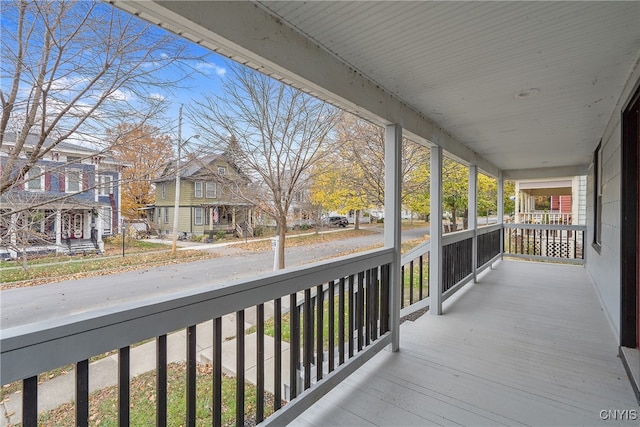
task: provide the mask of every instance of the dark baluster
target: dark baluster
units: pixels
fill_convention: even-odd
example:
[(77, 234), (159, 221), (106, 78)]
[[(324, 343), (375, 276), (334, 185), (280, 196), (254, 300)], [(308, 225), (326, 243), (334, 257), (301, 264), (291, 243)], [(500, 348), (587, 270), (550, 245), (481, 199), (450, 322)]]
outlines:
[(156, 425), (159, 427), (165, 427), (167, 424), (167, 335), (161, 335), (156, 338)]
[(89, 363), (87, 359), (82, 361), (78, 362), (77, 361), (75, 370), (76, 388), (75, 392), (76, 398), (75, 410), (76, 412), (76, 426), (80, 427), (84, 427), (88, 426), (89, 410)]
[(339, 285), (338, 306), (339, 310), (338, 315), (338, 360), (338, 365), (342, 365), (345, 361), (345, 318), (346, 314), (345, 305), (345, 279), (344, 277), (340, 279)]
[(423, 255), (420, 255), (419, 260), (419, 278), (418, 276), (419, 284), (419, 300), (423, 300), (423, 292), (424, 280), (423, 267), (424, 269)]
[(365, 296), (366, 300), (365, 305), (365, 346), (369, 346), (370, 342), (371, 330), (372, 306), (373, 308), (372, 299), (373, 294), (372, 289), (371, 271), (366, 269), (365, 276), (365, 289), (366, 294)]
[(281, 305), (281, 299), (277, 298), (274, 302), (274, 410), (280, 409), (282, 397), (281, 393), (282, 381), (282, 327), (281, 323), (282, 321), (281, 316), (282, 312)]
[(119, 349), (119, 353), (118, 357), (119, 361), (118, 366), (118, 417), (120, 426), (129, 426), (130, 400), (130, 385), (129, 381), (130, 369), (130, 349), (128, 346)]
[(427, 259), (426, 264), (427, 272), (427, 276), (425, 281), (427, 285), (427, 291), (426, 295), (427, 297), (430, 296), (429, 278), (430, 272), (429, 274), (430, 256), (430, 252), (427, 252)]
[(405, 280), (405, 265), (401, 266), (401, 308), (402, 308), (406, 307), (405, 302), (405, 292), (404, 288), (405, 288), (404, 284)]
[(371, 276), (373, 293), (372, 298), (372, 308), (371, 331), (371, 339), (375, 341), (378, 337), (378, 329), (379, 307), (380, 307), (379, 302), (380, 293), (379, 291), (378, 268), (376, 267), (371, 270)]
[(186, 395), (187, 425), (191, 427), (195, 427), (196, 421), (196, 366), (197, 368), (196, 359), (197, 350), (196, 345), (196, 326), (192, 325), (187, 328), (187, 368)]
[(414, 277), (414, 263), (413, 259), (410, 263), (409, 284), (409, 293), (410, 293), (409, 297), (410, 301), (410, 306), (414, 301), (413, 297)]
[(36, 427), (38, 422), (37, 415), (37, 375), (23, 380), (22, 401), (23, 406), (22, 421), (22, 425), (26, 427)]
[(382, 266), (381, 273), (381, 315), (380, 313), (381, 320), (380, 322), (381, 334), (389, 331), (389, 295), (390, 291), (389, 286), (389, 265), (387, 264)]
[(256, 350), (257, 354), (256, 367), (256, 422), (259, 423), (264, 420), (264, 398), (265, 378), (265, 374), (264, 370), (265, 364), (264, 333), (264, 304), (259, 304), (257, 307), (257, 313)]
[(297, 395), (297, 383), (299, 362), (300, 346), (300, 334), (299, 313), (297, 305), (297, 297), (295, 293), (290, 295), (290, 373), (290, 400), (294, 399)]
[(358, 340), (357, 347), (358, 351), (362, 351), (364, 342), (363, 328), (364, 316), (364, 272), (358, 273), (357, 292), (356, 296), (357, 298), (356, 317)]
[(213, 361), (213, 427), (222, 427), (222, 339), (222, 317), (216, 317), (213, 322), (213, 340), (212, 351), (214, 360)]
[(330, 281), (328, 285), (328, 299), (327, 303), (328, 305), (328, 372), (332, 372), (334, 370), (335, 348), (335, 281)]
[(244, 388), (245, 378), (245, 335), (244, 331), (245, 315), (244, 310), (236, 311), (236, 426), (244, 426), (245, 398), (245, 392)]
[(322, 379), (323, 375), (323, 349), (324, 345), (323, 341), (324, 339), (323, 335), (324, 319), (324, 299), (323, 286), (319, 285), (316, 289), (317, 295), (316, 299), (317, 303), (317, 316), (316, 339), (316, 377), (318, 381)]
[(304, 356), (303, 360), (304, 374), (304, 390), (309, 389), (311, 382), (311, 365), (313, 357), (313, 322), (311, 318), (312, 316), (311, 291), (309, 288), (304, 291), (303, 316), (303, 352)]
[(348, 289), (349, 287), (348, 308), (348, 342), (349, 358), (354, 357), (354, 342), (355, 340), (354, 333), (356, 325), (355, 326), (356, 307), (354, 290), (355, 284), (355, 276), (350, 274)]

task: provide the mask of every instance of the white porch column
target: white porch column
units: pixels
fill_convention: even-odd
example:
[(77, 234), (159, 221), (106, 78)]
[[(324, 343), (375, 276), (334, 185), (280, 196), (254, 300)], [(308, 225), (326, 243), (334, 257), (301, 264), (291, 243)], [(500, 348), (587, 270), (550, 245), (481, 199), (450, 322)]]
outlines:
[(433, 144), (430, 150), (430, 232), (431, 252), (429, 262), (429, 281), (430, 303), (430, 313), (434, 315), (438, 315), (442, 314), (442, 213), (442, 147)]
[(402, 128), (398, 125), (387, 125), (385, 131), (385, 208), (384, 231), (384, 246), (394, 248), (394, 258), (390, 270), (390, 327), (392, 335), (392, 351), (399, 351), (399, 333), (401, 298), (401, 287), (403, 283), (401, 276), (401, 195), (402, 173)]
[(62, 238), (62, 228), (61, 215), (61, 211), (62, 210), (58, 209), (55, 214), (55, 227), (56, 249), (56, 253), (57, 253), (61, 250)]
[(469, 175), (468, 179), (469, 183), (468, 188), (468, 226), (469, 230), (473, 230), (472, 245), (472, 270), (475, 283), (477, 280), (477, 254), (478, 250), (477, 245), (478, 245), (477, 232), (477, 166), (472, 164), (469, 167)]
[(103, 240), (104, 228), (104, 222), (103, 217), (104, 211), (105, 210), (101, 209), (97, 211), (99, 213), (95, 218), (97, 233), (97, 242), (101, 253), (104, 252), (104, 244)]
[[(497, 181), (497, 198), (498, 196), (497, 205), (497, 224), (503, 224), (504, 220), (504, 180), (502, 176), (502, 172), (500, 172)], [(500, 234), (500, 248), (501, 260), (503, 257), (504, 249), (504, 227)], [(517, 205), (517, 196), (516, 198), (516, 207)]]
[[(514, 223), (519, 223), (520, 221), (519, 217), (520, 207), (520, 198), (519, 183), (517, 180), (515, 183), (515, 198), (514, 203), (515, 201), (514, 214)], [(498, 193), (500, 190), (500, 179), (499, 177), (498, 184)], [(500, 203), (500, 199), (499, 198), (498, 203), (499, 204)]]

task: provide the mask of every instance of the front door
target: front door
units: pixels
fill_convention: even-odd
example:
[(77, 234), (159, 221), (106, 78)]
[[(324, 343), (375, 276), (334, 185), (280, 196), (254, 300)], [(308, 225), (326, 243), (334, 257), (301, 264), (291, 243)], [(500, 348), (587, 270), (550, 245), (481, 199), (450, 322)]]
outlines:
[(72, 211), (73, 212), (66, 213), (62, 215), (62, 237), (64, 238), (68, 237), (72, 239), (80, 239), (84, 238), (84, 216), (82, 212)]

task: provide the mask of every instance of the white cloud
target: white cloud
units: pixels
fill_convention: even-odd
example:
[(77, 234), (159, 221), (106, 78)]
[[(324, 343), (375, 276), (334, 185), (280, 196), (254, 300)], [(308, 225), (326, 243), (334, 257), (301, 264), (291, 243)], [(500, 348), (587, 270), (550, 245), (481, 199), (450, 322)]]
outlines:
[(209, 75), (209, 71), (212, 70), (219, 76), (222, 77), (226, 74), (227, 71), (226, 68), (219, 66), (214, 63), (201, 61), (197, 63), (196, 68), (197, 69), (202, 72)]

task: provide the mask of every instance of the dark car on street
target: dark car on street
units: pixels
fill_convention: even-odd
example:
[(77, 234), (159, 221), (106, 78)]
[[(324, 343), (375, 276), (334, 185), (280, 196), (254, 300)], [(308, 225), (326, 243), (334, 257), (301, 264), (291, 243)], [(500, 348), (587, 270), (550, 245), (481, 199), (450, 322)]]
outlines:
[(349, 223), (347, 218), (343, 216), (331, 216), (323, 219), (323, 224), (324, 226), (333, 227), (346, 227), (350, 224)]

